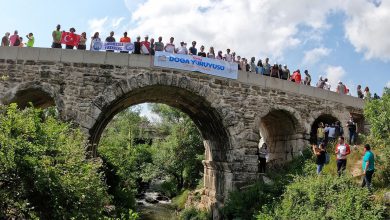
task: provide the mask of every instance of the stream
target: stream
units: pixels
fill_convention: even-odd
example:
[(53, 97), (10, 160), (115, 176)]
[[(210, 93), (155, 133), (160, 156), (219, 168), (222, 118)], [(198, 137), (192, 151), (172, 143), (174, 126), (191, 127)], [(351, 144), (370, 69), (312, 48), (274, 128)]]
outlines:
[(137, 211), (140, 215), (140, 219), (149, 220), (177, 220), (179, 219), (176, 213), (176, 211), (169, 198), (164, 196), (157, 192), (150, 191), (146, 191), (145, 193), (140, 194), (136, 200), (137, 206)]

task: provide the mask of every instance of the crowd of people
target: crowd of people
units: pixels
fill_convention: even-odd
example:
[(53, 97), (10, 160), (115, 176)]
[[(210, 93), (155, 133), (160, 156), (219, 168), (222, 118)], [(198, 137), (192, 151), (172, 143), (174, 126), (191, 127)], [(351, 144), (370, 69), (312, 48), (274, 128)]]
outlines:
[[(347, 157), (351, 152), (351, 146), (356, 146), (357, 130), (357, 125), (354, 121), (352, 115), (347, 123), (347, 125), (349, 136), (349, 143), (345, 143), (344, 132), (340, 122), (338, 121), (330, 125), (326, 124), (322, 122), (319, 123), (316, 136), (317, 142), (312, 145), (312, 150), (316, 157), (317, 170), (317, 174), (320, 174), (324, 166), (329, 163), (330, 156), (326, 149), (329, 143), (333, 143), (337, 140), (338, 142), (335, 147), (337, 170), (338, 175), (341, 176), (346, 169), (347, 161)], [(370, 145), (366, 144), (364, 147), (364, 153), (362, 165), (363, 176), (362, 181), (362, 187), (368, 186), (369, 191), (371, 188), (372, 177), (375, 169), (375, 162), (374, 155), (371, 150)]]
[[(237, 63), (238, 70), (250, 72), (293, 82), (306, 85), (311, 86), (312, 82), (312, 78), (308, 70), (304, 70), (304, 75), (303, 77), (299, 68), (291, 73), (287, 65), (285, 65), (275, 63), (271, 65), (267, 57), (264, 61), (260, 59), (256, 62), (256, 58), (252, 56), (249, 61), (244, 57), (237, 55), (228, 48), (224, 54), (221, 50), (216, 51), (212, 45), (206, 53), (205, 46), (201, 45), (198, 52), (196, 40), (192, 42), (191, 47), (187, 48), (187, 43), (182, 41), (176, 48), (174, 37), (170, 37), (169, 42), (164, 44), (162, 36), (158, 37), (157, 41), (153, 38), (149, 39), (147, 34), (141, 42), (141, 37), (137, 36), (134, 43), (125, 31), (119, 41), (115, 38), (115, 34), (112, 30), (109, 35), (103, 41), (100, 37), (99, 32), (95, 32), (91, 38), (89, 47), (92, 51), (93, 45), (97, 42), (110, 42), (133, 43), (134, 47), (132, 54), (154, 55), (156, 51), (164, 51), (170, 53), (193, 55)], [(61, 25), (57, 25), (55, 30), (52, 33), (52, 48), (62, 48), (62, 44), (65, 44), (65, 49), (74, 49), (75, 47), (79, 50), (87, 50), (87, 37), (86, 32), (82, 32), (80, 36), (76, 34), (76, 29), (72, 27), (69, 31), (70, 38), (77, 36), (77, 45), (75, 46), (73, 42), (69, 44), (62, 42), (62, 34), (64, 30), (61, 31)], [(33, 33), (26, 34), (27, 43), (23, 43), (23, 38), (18, 35), (18, 31), (14, 31), (14, 34), (10, 36), (8, 31), (2, 39), (1, 46), (33, 47), (35, 39)], [(327, 78), (320, 77), (315, 87), (327, 90), (331, 90), (331, 86)], [(363, 94), (360, 84), (357, 88), (357, 97), (367, 99), (371, 99), (371, 94), (368, 87), (365, 87)], [(339, 94), (351, 95), (349, 88), (344, 83), (339, 82), (335, 90)], [(129, 53), (129, 51), (120, 51), (120, 53)], [(380, 98), (375, 93), (373, 98)], [(108, 52), (114, 52), (114, 50), (105, 50)]]

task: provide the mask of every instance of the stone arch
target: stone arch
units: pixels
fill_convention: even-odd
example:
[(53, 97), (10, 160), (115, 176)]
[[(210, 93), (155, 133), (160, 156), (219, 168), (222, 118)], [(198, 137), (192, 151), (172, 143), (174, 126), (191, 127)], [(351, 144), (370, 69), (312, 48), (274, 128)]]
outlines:
[[(227, 195), (229, 190), (232, 186), (232, 173), (229, 168), (228, 163), (228, 152), (231, 148), (231, 138), (226, 127), (226, 117), (232, 117), (229, 109), (225, 107), (224, 110), (215, 107), (217, 103), (221, 101), (216, 94), (214, 94), (208, 86), (187, 79), (179, 78), (185, 85), (179, 83), (175, 85), (163, 83), (159, 80), (145, 81), (142, 84), (137, 82), (141, 76), (137, 76), (138, 78), (125, 81), (119, 82), (107, 89), (98, 97), (93, 102), (93, 106), (91, 112), (95, 112), (96, 116), (91, 116), (96, 121), (89, 130), (91, 146), (91, 151), (96, 155), (96, 148), (102, 133), (106, 126), (116, 114), (130, 106), (147, 102), (152, 103), (162, 103), (178, 109), (184, 112), (192, 119), (202, 135), (205, 148), (204, 173), (205, 199), (204, 203), (210, 208), (215, 204), (222, 204)], [(142, 76), (147, 79), (153, 78)]]
[(5, 95), (2, 101), (4, 104), (17, 103), (20, 108), (24, 108), (29, 107), (30, 103), (35, 107), (41, 108), (45, 108), (53, 106), (57, 106), (57, 108), (64, 105), (62, 101), (58, 96), (56, 90), (48, 84), (44, 83), (36, 82), (27, 82), (29, 83), (24, 83), (13, 89), (9, 93)]
[(325, 125), (326, 124), (330, 125), (336, 123), (337, 121), (341, 121), (338, 118), (331, 114), (327, 113), (323, 113), (323, 114), (318, 115), (312, 123), (310, 123), (311, 127), (310, 132), (310, 143), (317, 143), (317, 130), (319, 126), (320, 121), (321, 122)]
[(298, 113), (291, 108), (278, 106), (280, 107), (275, 107), (269, 110), (268, 113), (262, 116), (259, 122), (260, 126), (259, 127), (261, 139), (259, 145), (262, 145), (263, 142), (267, 143), (269, 152), (269, 158), (268, 162), (271, 166), (283, 163), (290, 160), (298, 153), (302, 150), (306, 142), (305, 137), (305, 130), (300, 123), (301, 119)]

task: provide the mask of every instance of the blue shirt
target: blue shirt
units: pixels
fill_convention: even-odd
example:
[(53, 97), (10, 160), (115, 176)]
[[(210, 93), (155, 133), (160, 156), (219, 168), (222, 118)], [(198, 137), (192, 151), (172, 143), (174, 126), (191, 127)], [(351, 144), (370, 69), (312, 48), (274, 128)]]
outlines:
[(366, 167), (366, 163), (369, 162), (369, 166), (367, 170), (368, 171), (373, 171), (375, 169), (374, 162), (374, 154), (370, 151), (366, 151), (366, 152), (363, 158), (363, 162), (362, 167), (363, 171), (364, 171)]

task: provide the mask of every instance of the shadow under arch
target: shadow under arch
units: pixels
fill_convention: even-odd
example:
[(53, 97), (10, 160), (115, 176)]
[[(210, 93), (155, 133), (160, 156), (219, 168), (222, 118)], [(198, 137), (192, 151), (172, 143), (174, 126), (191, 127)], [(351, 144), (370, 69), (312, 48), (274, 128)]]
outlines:
[(38, 88), (30, 88), (26, 89), (20, 90), (16, 92), (13, 98), (6, 102), (6, 104), (15, 103), (17, 104), (19, 108), (24, 108), (29, 107), (31, 102), (33, 107), (42, 108), (47, 108), (52, 106), (56, 106), (55, 100), (54, 99), (50, 94)]
[(330, 125), (335, 123), (340, 120), (331, 114), (326, 113), (318, 116), (314, 121), (311, 126), (310, 137), (310, 143), (317, 143), (317, 130), (319, 126), (320, 125), (318, 124), (322, 122), (325, 126), (326, 124)]
[(304, 138), (302, 134), (302, 129), (297, 119), (293, 114), (286, 110), (282, 109), (272, 109), (267, 115), (263, 116), (260, 120), (260, 137), (261, 135), (260, 145), (265, 142), (268, 146), (269, 156), (268, 163), (272, 166), (279, 165), (283, 163), (292, 159), (297, 151), (302, 147), (303, 143), (304, 142), (298, 141)]

